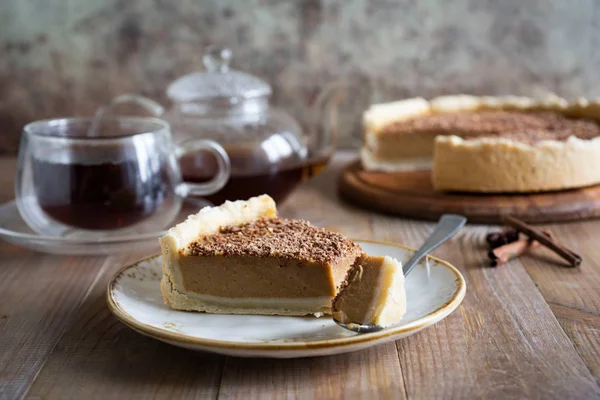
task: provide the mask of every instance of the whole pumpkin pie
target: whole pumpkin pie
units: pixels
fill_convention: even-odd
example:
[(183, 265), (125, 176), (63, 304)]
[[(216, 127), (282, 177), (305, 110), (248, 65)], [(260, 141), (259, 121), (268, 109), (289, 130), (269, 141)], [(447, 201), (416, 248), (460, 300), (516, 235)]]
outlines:
[(267, 194), (244, 201), (227, 202), (218, 207), (208, 207), (172, 228), (160, 239), (163, 263), (162, 268), (161, 292), (166, 303), (173, 309), (225, 314), (305, 315), (312, 314), (318, 316), (331, 313), (331, 302), (348, 270), (362, 252), (360, 247), (340, 234), (316, 227), (305, 221), (278, 218), (275, 203)]
[(361, 152), (362, 163), (366, 170), (391, 172), (417, 168), (432, 168), (432, 182), (435, 189), (446, 191), (485, 192), (532, 192), (558, 190), (600, 184), (600, 102), (581, 99), (572, 102), (556, 97), (539, 100), (516, 96), (494, 97), (482, 97), (458, 95), (438, 97), (430, 101), (418, 98), (371, 106), (364, 114), (363, 123), (365, 143)]

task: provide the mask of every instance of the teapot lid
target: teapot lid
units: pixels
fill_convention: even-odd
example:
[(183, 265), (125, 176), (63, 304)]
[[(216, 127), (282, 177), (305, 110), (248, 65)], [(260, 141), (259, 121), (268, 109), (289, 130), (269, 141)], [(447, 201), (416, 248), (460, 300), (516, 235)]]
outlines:
[(207, 71), (189, 74), (179, 78), (170, 84), (167, 90), (167, 95), (175, 102), (208, 101), (226, 101), (233, 104), (243, 100), (267, 96), (271, 95), (271, 86), (263, 80), (255, 76), (228, 68), (232, 56), (231, 49), (208, 46), (202, 59)]

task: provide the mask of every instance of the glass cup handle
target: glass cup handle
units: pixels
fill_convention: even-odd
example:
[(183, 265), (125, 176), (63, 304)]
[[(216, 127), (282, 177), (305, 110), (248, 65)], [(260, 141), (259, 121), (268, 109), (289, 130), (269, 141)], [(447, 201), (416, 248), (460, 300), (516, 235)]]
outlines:
[(228, 181), (230, 176), (231, 168), (230, 160), (226, 152), (222, 146), (216, 142), (211, 140), (201, 139), (203, 140), (190, 140), (182, 143), (176, 146), (175, 153), (178, 160), (186, 154), (202, 151), (207, 151), (214, 155), (217, 161), (218, 169), (217, 173), (210, 181), (203, 183), (196, 183), (184, 182), (181, 184), (184, 196), (192, 195), (199, 196), (212, 194), (223, 188)]

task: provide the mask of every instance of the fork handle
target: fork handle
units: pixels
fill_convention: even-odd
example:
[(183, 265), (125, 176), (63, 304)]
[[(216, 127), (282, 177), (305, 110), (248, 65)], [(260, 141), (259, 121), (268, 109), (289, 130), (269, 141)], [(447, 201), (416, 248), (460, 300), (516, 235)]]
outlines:
[(442, 244), (455, 235), (465, 224), (467, 220), (465, 217), (453, 214), (444, 214), (440, 219), (432, 234), (429, 237), (423, 244), (403, 266), (403, 272), (406, 277), (410, 273), (421, 259), (429, 253), (437, 248)]

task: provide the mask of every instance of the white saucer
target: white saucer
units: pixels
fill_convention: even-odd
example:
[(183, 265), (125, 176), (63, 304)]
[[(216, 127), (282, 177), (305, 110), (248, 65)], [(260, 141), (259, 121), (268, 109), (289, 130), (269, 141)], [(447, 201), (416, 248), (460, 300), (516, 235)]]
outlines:
[[(123, 236), (117, 236), (95, 240), (46, 236), (40, 234), (31, 229), (22, 218), (14, 201), (0, 205), (0, 238), (8, 242), (36, 251), (55, 254), (76, 255), (108, 255), (120, 252), (130, 252), (134, 249), (141, 252), (152, 252), (158, 250), (158, 238), (164, 234), (164, 230), (141, 235)], [(184, 206), (173, 224), (182, 220), (188, 215), (196, 212), (207, 204), (204, 200), (186, 199)]]
[[(123, 323), (143, 334), (174, 345), (195, 350), (201, 350), (241, 357), (263, 357), (286, 358), (330, 355), (354, 351), (409, 336), (440, 321), (458, 307), (465, 295), (466, 285), (461, 273), (447, 262), (432, 257), (428, 260), (431, 268), (429, 276), (424, 265), (420, 265), (411, 272), (406, 281), (408, 310), (400, 323), (378, 332), (367, 334), (358, 334), (345, 330), (334, 323), (331, 318), (267, 316), (217, 315), (171, 310), (162, 300), (159, 285), (161, 274), (161, 256), (157, 255), (126, 267), (117, 272), (108, 285), (107, 298), (109, 308)], [(368, 254), (375, 255), (388, 255), (405, 262), (414, 250), (397, 245), (375, 242), (357, 241)]]

